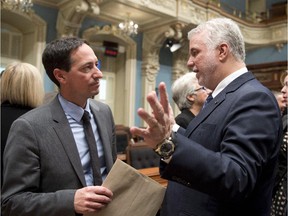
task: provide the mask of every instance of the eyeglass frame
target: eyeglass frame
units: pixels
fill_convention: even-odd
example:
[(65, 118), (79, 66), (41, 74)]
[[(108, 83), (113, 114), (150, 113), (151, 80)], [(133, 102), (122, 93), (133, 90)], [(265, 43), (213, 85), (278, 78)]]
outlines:
[(202, 90), (206, 91), (208, 89), (206, 87), (202, 86), (199, 88), (194, 90), (194, 92), (196, 92), (200, 90)]

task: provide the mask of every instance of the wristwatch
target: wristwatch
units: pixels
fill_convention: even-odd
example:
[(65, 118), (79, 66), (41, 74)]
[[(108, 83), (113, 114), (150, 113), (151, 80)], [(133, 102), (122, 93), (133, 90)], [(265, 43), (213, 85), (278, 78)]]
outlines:
[(171, 137), (168, 137), (170, 138), (164, 140), (164, 141), (159, 144), (157, 144), (156, 148), (153, 150), (164, 160), (166, 160), (170, 158), (174, 152), (175, 150), (175, 144), (173, 142)]

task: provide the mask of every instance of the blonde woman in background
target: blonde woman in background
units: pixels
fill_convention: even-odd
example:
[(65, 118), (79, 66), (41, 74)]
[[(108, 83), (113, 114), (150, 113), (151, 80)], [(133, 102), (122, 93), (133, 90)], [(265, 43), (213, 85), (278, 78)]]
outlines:
[[(38, 69), (34, 66), (28, 63), (15, 62), (8, 65), (1, 75), (1, 160), (2, 158), (7, 139), (8, 134), (11, 126), (14, 121), (20, 116), (34, 108), (42, 104), (44, 96), (44, 89), (42, 77)], [(3, 175), (1, 168), (1, 187), (2, 185)], [(1, 166), (3, 169), (3, 160)]]

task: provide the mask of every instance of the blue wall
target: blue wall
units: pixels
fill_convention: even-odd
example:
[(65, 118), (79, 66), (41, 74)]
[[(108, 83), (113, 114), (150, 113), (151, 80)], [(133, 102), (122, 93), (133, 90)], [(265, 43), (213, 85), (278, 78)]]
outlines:
[[(240, 11), (243, 13), (245, 13), (246, 9), (246, 2), (242, 0), (233, 0), (233, 4), (231, 4), (231, 0), (222, 0), (220, 1), (221, 5), (222, 10), (223, 9), (230, 14), (233, 14), (233, 10)], [(238, 13), (237, 15), (239, 15)]]
[(171, 102), (171, 94), (172, 76), (172, 67), (173, 55), (170, 51), (170, 49), (165, 46), (165, 44), (163, 45), (160, 51), (160, 60), (159, 58), (160, 65), (160, 69), (158, 74), (156, 78), (156, 86), (158, 86), (160, 82), (165, 82), (168, 94), (169, 94), (169, 99)]
[(142, 49), (143, 34), (141, 33), (139, 33), (136, 38), (134, 38), (137, 44), (137, 48), (140, 47), (142, 47), (139, 49), (137, 49), (136, 57), (137, 61), (136, 66), (136, 81), (135, 88), (136, 86), (135, 99), (135, 109), (134, 113), (135, 119), (134, 125), (139, 126), (141, 125), (141, 120), (137, 113), (138, 108), (141, 107), (142, 107)]
[(274, 4), (286, 2), (287, 4), (287, 0), (266, 0), (266, 7), (267, 9), (272, 8), (270, 7)]
[[(41, 17), (42, 19), (46, 21), (47, 26), (46, 35), (46, 43), (48, 43), (53, 40), (57, 38), (56, 21), (57, 23), (58, 10), (53, 8), (45, 7), (35, 4), (33, 6), (33, 9), (37, 15)], [(53, 83), (45, 73), (44, 80), (44, 87), (46, 92), (53, 92), (55, 87), (54, 83)]]
[(46, 21), (47, 25), (46, 36), (46, 41), (47, 43), (57, 38), (56, 21), (57, 23), (58, 10), (53, 8), (45, 7), (35, 4), (33, 5), (33, 9), (37, 15), (41, 17), (42, 19)]
[(249, 65), (254, 64), (258, 64), (274, 62), (287, 61), (287, 42), (282, 49), (281, 48), (280, 52), (277, 50), (275, 46), (269, 46), (253, 50), (249, 51), (247, 51), (246, 56), (246, 64)]

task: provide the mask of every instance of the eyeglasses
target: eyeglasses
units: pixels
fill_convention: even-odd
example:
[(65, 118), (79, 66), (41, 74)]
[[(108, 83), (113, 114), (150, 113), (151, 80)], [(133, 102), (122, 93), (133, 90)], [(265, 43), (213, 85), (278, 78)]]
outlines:
[(203, 86), (199, 88), (194, 90), (194, 92), (201, 90), (202, 90), (206, 91), (207, 89), (207, 88)]

